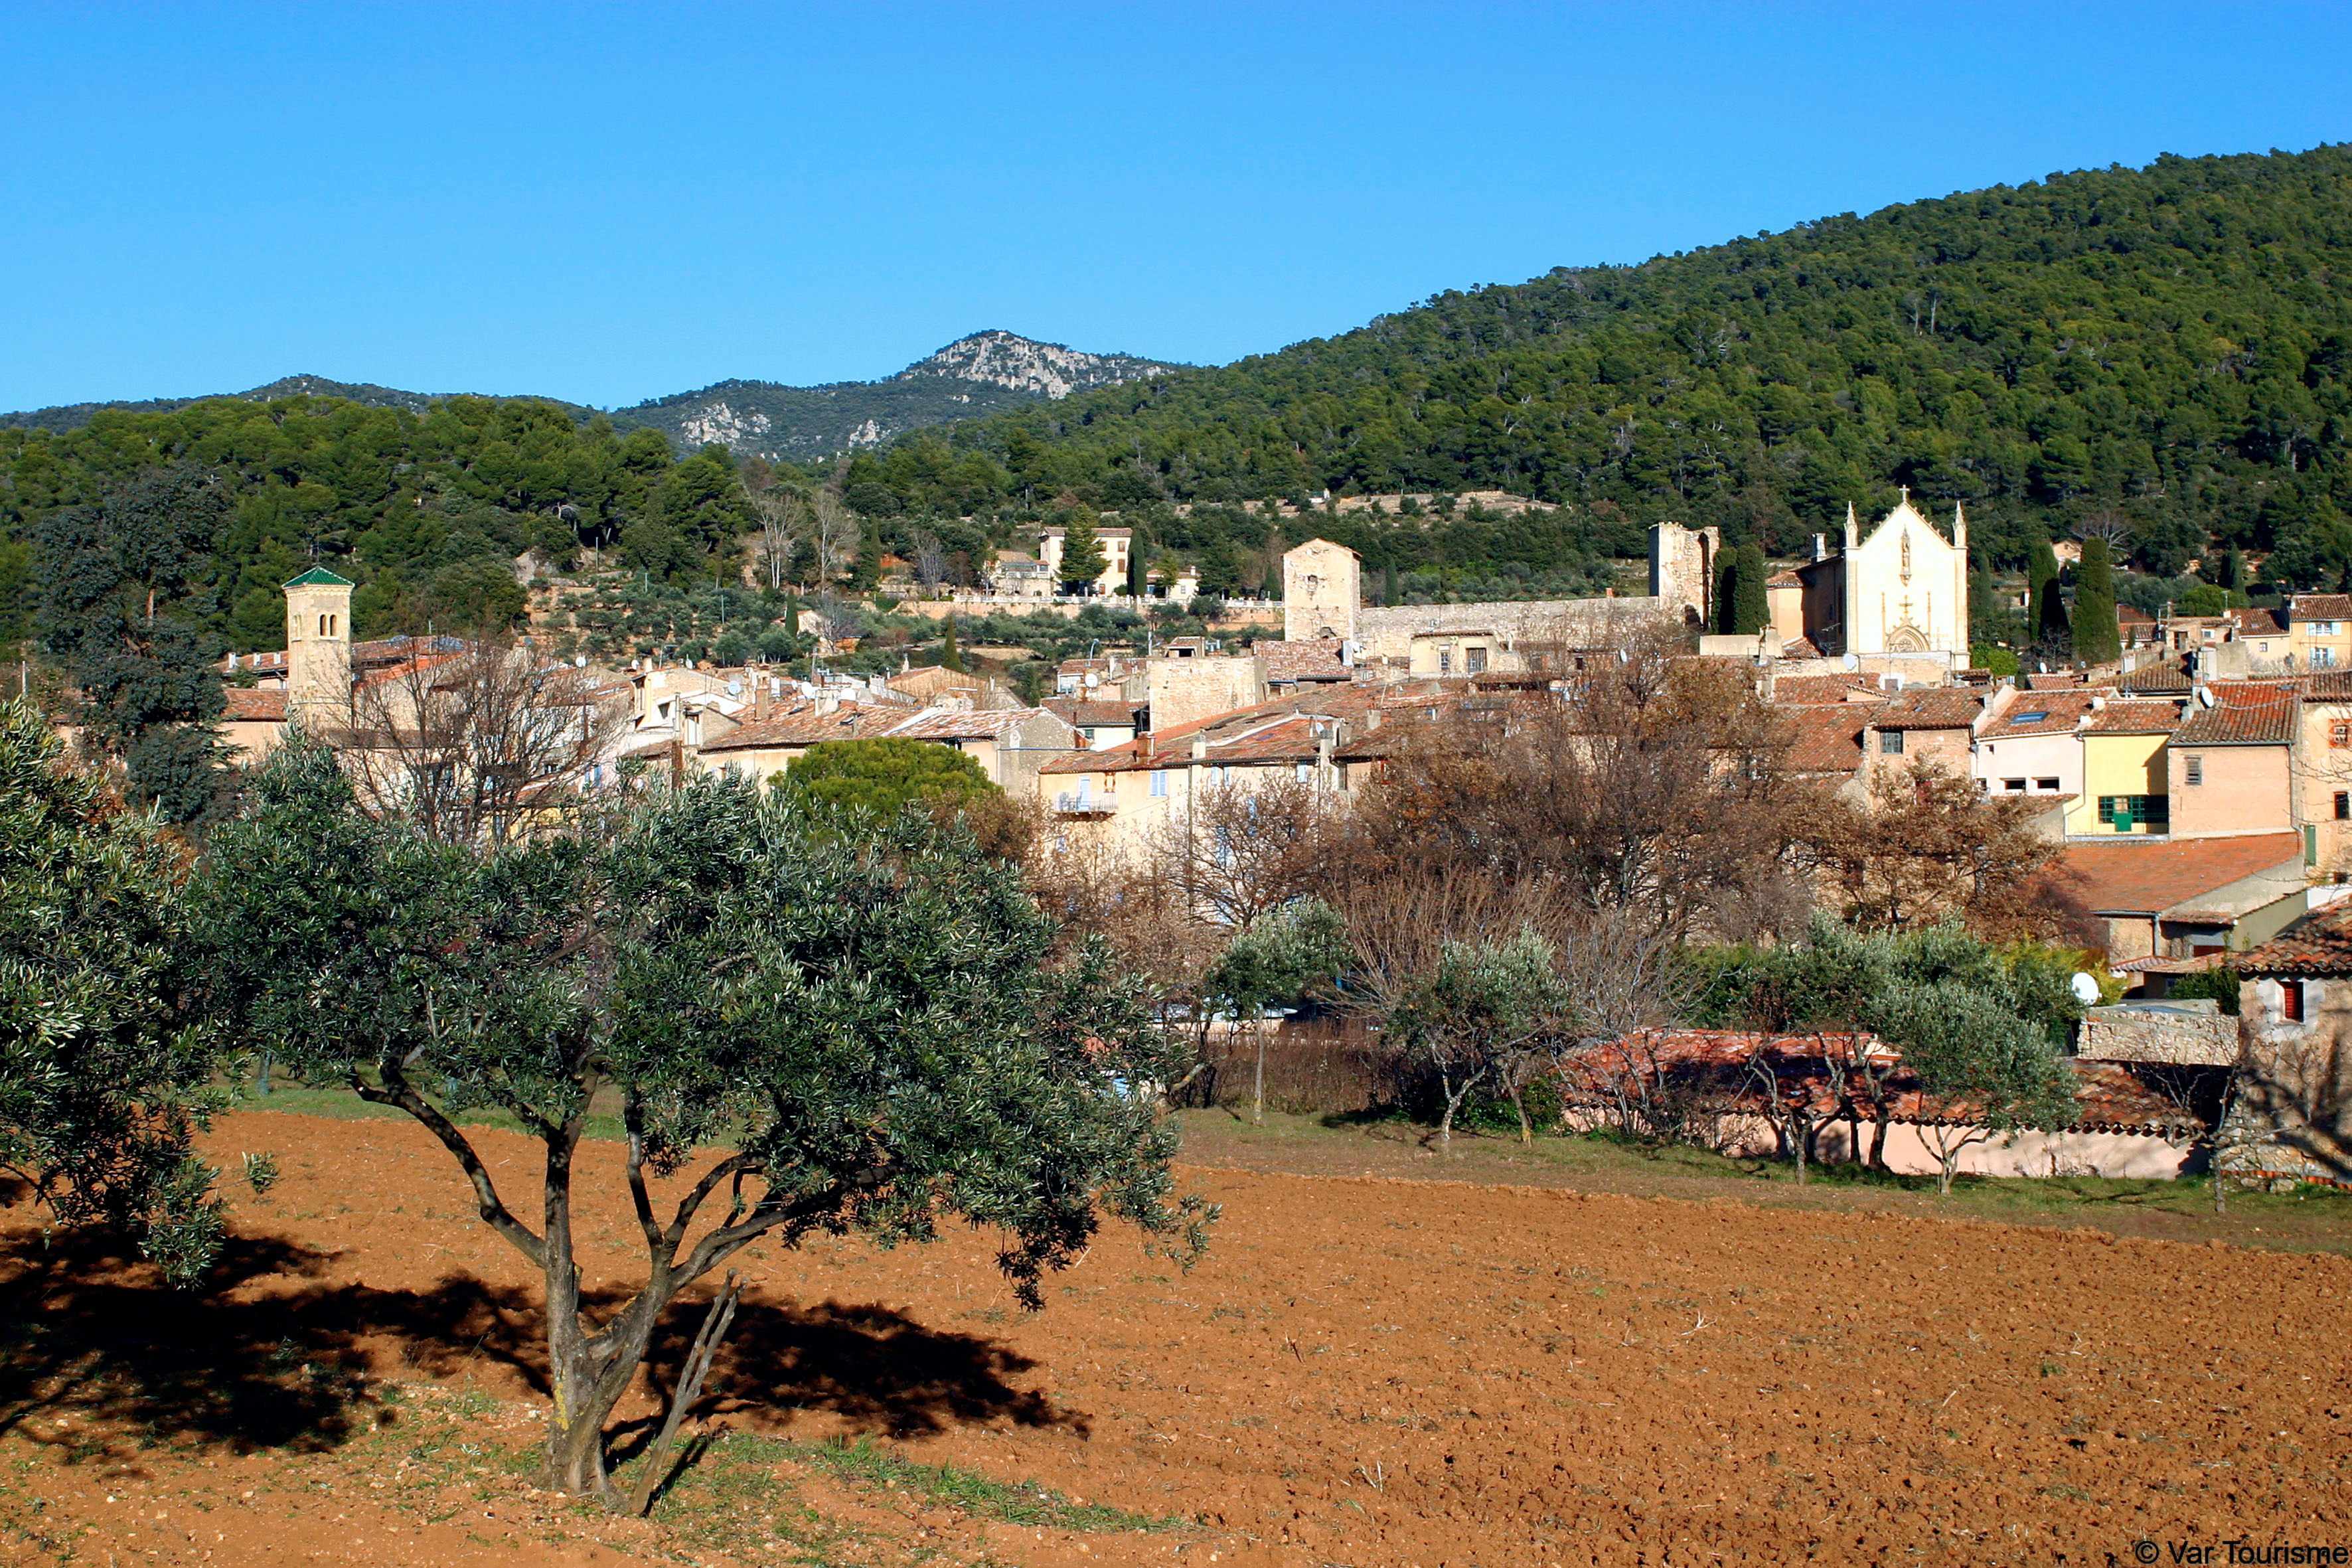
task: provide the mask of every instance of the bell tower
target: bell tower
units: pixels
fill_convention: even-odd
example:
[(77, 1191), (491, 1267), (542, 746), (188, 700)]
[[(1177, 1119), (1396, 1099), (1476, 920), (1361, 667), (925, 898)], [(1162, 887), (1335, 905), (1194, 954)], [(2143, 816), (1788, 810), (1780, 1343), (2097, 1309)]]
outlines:
[(330, 725), (348, 724), (351, 688), (350, 612), (353, 584), (315, 565), (283, 585), (287, 602), (287, 700), (289, 719), (303, 724), (315, 734)]

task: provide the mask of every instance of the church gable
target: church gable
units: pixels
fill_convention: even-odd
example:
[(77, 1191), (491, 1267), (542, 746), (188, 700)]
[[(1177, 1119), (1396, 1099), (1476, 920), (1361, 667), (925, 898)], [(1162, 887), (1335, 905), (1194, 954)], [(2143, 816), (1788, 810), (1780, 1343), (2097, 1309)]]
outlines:
[(1843, 574), (1847, 650), (1855, 652), (1906, 654), (1946, 653), (1964, 660), (1968, 655), (1967, 597), (1967, 550), (1964, 515), (1956, 509), (1949, 538), (1912, 503), (1906, 488), (1900, 501), (1864, 539), (1850, 510)]

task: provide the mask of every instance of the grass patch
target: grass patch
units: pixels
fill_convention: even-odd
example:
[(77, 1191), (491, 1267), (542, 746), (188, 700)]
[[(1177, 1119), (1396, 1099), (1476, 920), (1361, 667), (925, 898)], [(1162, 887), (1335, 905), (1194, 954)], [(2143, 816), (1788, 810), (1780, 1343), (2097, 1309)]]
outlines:
[(841, 1441), (814, 1445), (779, 1445), (800, 1450), (790, 1456), (845, 1480), (902, 1490), (967, 1513), (1013, 1524), (1089, 1532), (1163, 1531), (1183, 1527), (1189, 1521), (1134, 1514), (1107, 1505), (1076, 1503), (1034, 1482), (1003, 1483), (946, 1463), (935, 1468), (918, 1464), (892, 1448), (863, 1436), (853, 1443)]
[[(1483, 1134), (1456, 1126), (1451, 1161), (1420, 1163), (1413, 1173), (1471, 1181), (1564, 1181), (1589, 1190), (1705, 1196), (1708, 1188), (1749, 1201), (1880, 1206), (1891, 1202), (1952, 1217), (2099, 1225), (2126, 1214), (2168, 1216), (2152, 1234), (2165, 1234), (2177, 1220), (2184, 1234), (2260, 1233), (2261, 1243), (2352, 1251), (2352, 1192), (2314, 1185), (2280, 1193), (2231, 1189), (2226, 1216), (2213, 1215), (2209, 1179), (2200, 1173), (2170, 1180), (2083, 1176), (1995, 1177), (1961, 1173), (1949, 1198), (1938, 1197), (1933, 1174), (1892, 1174), (1849, 1163), (1809, 1165), (1803, 1196), (1796, 1189), (1793, 1162), (1771, 1158), (1735, 1159), (1698, 1146), (1660, 1143), (1603, 1130), (1586, 1134), (1541, 1133), (1523, 1147), (1514, 1129)], [(1255, 1168), (1352, 1173), (1368, 1167), (1395, 1170), (1400, 1145), (1435, 1153), (1433, 1129), (1387, 1108), (1349, 1114), (1286, 1114), (1268, 1110), (1264, 1127), (1253, 1127), (1219, 1109), (1179, 1111), (1186, 1134), (1182, 1158), (1214, 1164), (1229, 1154)]]
[[(1011, 1524), (1091, 1533), (1161, 1531), (1187, 1527), (1189, 1521), (1139, 1515), (1104, 1505), (1077, 1503), (1034, 1482), (1007, 1483), (947, 1464), (926, 1467), (870, 1438), (815, 1444), (730, 1432), (689, 1454), (683, 1468), (657, 1498), (651, 1517), (686, 1546), (757, 1560), (782, 1550), (796, 1563), (836, 1563), (875, 1543), (867, 1533), (835, 1523), (802, 1500), (776, 1467), (790, 1463), (825, 1474), (856, 1488), (896, 1495), (919, 1507), (944, 1507), (971, 1517)], [(615, 1477), (624, 1489), (631, 1478)]]

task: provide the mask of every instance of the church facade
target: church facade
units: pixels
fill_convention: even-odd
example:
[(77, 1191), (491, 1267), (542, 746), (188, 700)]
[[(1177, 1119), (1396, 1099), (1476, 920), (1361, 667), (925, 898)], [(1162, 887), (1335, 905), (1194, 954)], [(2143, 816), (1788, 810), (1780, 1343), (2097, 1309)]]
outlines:
[(1906, 489), (1900, 502), (1864, 536), (1853, 508), (1849, 504), (1841, 550), (1832, 554), (1817, 535), (1813, 560), (1777, 576), (1768, 590), (1774, 634), (1785, 647), (1806, 642), (1822, 656), (1948, 656), (1956, 668), (1967, 665), (1969, 648), (1968, 538), (1964, 510), (1955, 506), (1948, 537), (1911, 504)]

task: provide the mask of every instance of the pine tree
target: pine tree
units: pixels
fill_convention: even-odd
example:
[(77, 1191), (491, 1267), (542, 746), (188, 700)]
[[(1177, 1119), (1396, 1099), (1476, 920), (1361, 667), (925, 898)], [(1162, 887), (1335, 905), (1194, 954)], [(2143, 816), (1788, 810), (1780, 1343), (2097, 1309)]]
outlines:
[(1770, 620), (1767, 585), (1768, 574), (1760, 542), (1752, 538), (1736, 551), (1737, 574), (1732, 607), (1733, 632), (1746, 637), (1760, 633)]
[(2095, 534), (2084, 541), (2071, 627), (2073, 650), (2079, 659), (2095, 664), (2116, 660), (2120, 653), (2112, 567), (2107, 540)]
[(1108, 564), (1097, 529), (1097, 515), (1083, 504), (1074, 510), (1065, 531), (1059, 576), (1064, 588), (1077, 591), (1091, 591)]

